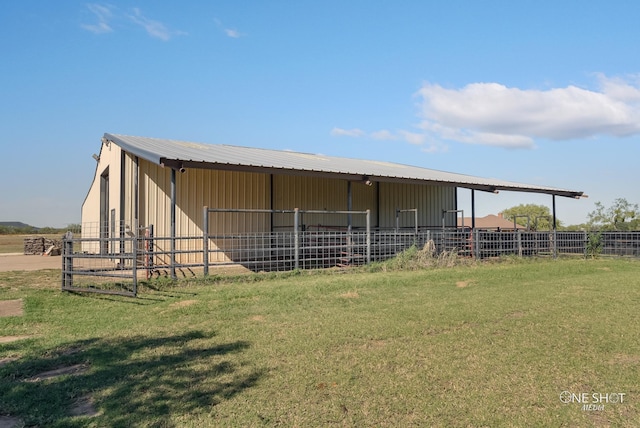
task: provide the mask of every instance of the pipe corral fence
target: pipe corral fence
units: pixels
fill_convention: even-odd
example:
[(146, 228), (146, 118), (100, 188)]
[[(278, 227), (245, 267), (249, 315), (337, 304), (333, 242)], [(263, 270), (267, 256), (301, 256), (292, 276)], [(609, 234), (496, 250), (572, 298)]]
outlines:
[[(371, 228), (371, 211), (211, 209), (204, 206), (203, 213), (202, 236), (155, 236), (153, 226), (138, 227), (112, 222), (102, 225), (84, 225), (79, 236), (68, 232), (63, 238), (62, 271), (62, 290), (137, 296), (138, 281), (159, 278), (175, 279), (243, 271), (266, 272), (304, 269), (343, 268), (387, 260), (414, 246), (421, 248), (432, 241), (436, 254), (455, 252), (458, 256), (482, 259), (510, 256), (526, 257), (533, 256), (545, 257), (602, 255), (640, 257), (640, 232), (585, 232), (509, 230), (489, 230), (437, 227), (433, 228), (417, 227), (417, 209), (396, 210), (396, 227), (387, 229)], [(336, 220), (330, 224), (317, 222), (319, 218)]]

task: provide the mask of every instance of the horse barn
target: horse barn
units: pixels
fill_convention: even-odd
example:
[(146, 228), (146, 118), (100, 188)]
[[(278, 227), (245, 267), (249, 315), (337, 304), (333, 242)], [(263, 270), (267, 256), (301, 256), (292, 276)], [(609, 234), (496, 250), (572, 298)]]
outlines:
[[(353, 159), (295, 152), (120, 135), (106, 133), (103, 137), (93, 181), (82, 207), (82, 253), (124, 261), (135, 253), (136, 266), (152, 267), (169, 266), (172, 271), (198, 266), (208, 269), (210, 264), (239, 264), (258, 270), (316, 267), (357, 264), (390, 257), (413, 244), (436, 238), (443, 230), (475, 230), (473, 207), (470, 226), (458, 228), (457, 188), (471, 189), (472, 207), (475, 191), (496, 192), (503, 190), (553, 195), (555, 217), (555, 196), (579, 198), (582, 192), (489, 179), (375, 160)], [(463, 245), (456, 244), (459, 251), (474, 250), (469, 246), (472, 236), (450, 236), (450, 241), (468, 241)]]

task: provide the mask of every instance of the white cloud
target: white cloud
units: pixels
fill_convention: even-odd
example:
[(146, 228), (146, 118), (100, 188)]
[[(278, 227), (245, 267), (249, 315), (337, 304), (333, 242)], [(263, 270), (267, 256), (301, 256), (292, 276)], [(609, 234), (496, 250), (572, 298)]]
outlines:
[(371, 138), (375, 139), (376, 140), (396, 140), (399, 138), (388, 130), (381, 130), (379, 131), (373, 132), (370, 134)]
[(554, 140), (563, 140), (593, 137), (600, 135), (626, 136), (640, 133), (640, 89), (623, 79), (610, 79), (602, 75), (599, 78), (601, 91), (593, 91), (572, 86), (547, 90), (527, 90), (512, 88), (496, 83), (472, 83), (460, 89), (447, 89), (435, 84), (425, 84), (418, 93), (421, 98), (421, 128), (442, 138), (459, 142), (515, 148), (530, 148), (535, 146), (534, 139), (539, 138)]
[(634, 82), (635, 86), (626, 81), (622, 78), (617, 77), (615, 78), (608, 78), (602, 74), (596, 74), (602, 88), (602, 91), (613, 99), (626, 102), (636, 102), (640, 101), (640, 75), (636, 75), (628, 76), (628, 80)]
[(402, 137), (405, 141), (413, 145), (423, 145), (425, 141), (427, 135), (401, 130), (397, 132), (402, 136)]
[(102, 34), (114, 31), (110, 22), (118, 19), (122, 22), (123, 18), (124, 19), (143, 28), (150, 36), (165, 41), (169, 40), (174, 36), (187, 34), (183, 32), (170, 30), (163, 23), (148, 18), (144, 16), (139, 8), (133, 8), (131, 14), (126, 14), (118, 11), (116, 7), (104, 4), (87, 4), (87, 8), (97, 18), (98, 22), (94, 24), (82, 24), (81, 27), (86, 30), (98, 34)]
[(347, 130), (348, 129), (344, 129), (335, 127), (331, 130), (330, 134), (333, 136), (337, 136), (360, 137), (364, 136), (367, 134), (365, 132), (361, 130), (356, 128)]
[(94, 24), (82, 24), (81, 27), (86, 30), (92, 32), (96, 34), (102, 34), (112, 32), (113, 30), (109, 23), (113, 16), (112, 8), (110, 6), (98, 4), (87, 4), (86, 6), (93, 15), (97, 18), (98, 22)]
[(237, 30), (235, 29), (229, 28), (224, 26), (220, 20), (216, 18), (214, 21), (217, 27), (227, 36), (231, 38), (239, 38), (243, 36), (243, 34)]
[(432, 143), (430, 144), (425, 146), (420, 149), (422, 152), (431, 154), (434, 153), (438, 153), (447, 152), (448, 150), (448, 146), (443, 144), (436, 143)]
[(140, 9), (134, 7), (133, 11), (133, 15), (128, 15), (131, 21), (140, 26), (144, 28), (147, 33), (152, 37), (157, 38), (164, 41), (168, 41), (172, 37), (172, 33), (163, 23), (148, 18), (143, 15)]

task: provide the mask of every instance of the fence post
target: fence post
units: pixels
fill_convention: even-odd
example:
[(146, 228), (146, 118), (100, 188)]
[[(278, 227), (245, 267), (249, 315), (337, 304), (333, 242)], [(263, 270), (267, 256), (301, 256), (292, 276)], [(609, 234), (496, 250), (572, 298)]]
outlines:
[(523, 253), (522, 252), (522, 239), (521, 230), (518, 229), (516, 232), (517, 236), (518, 255), (520, 257), (522, 257)]
[(477, 229), (473, 228), (471, 232), (472, 236), (472, 256), (474, 259), (478, 259), (478, 241), (477, 243), (478, 236)]
[(299, 208), (295, 208), (294, 211), (294, 268), (299, 270), (299, 255), (300, 245), (299, 238), (300, 240), (299, 231)]
[(147, 249), (146, 247), (147, 253), (147, 275), (151, 277), (153, 273), (154, 257), (155, 259), (154, 252), (154, 225), (150, 224), (148, 227), (148, 234)]
[(371, 241), (370, 220), (370, 209), (366, 209), (366, 250), (367, 264), (371, 264)]
[(133, 296), (137, 298), (137, 274), (138, 256), (139, 234), (140, 236), (139, 230), (136, 225), (135, 233), (132, 238), (132, 254), (133, 258), (132, 263), (132, 268), (133, 290)]
[(209, 215), (208, 206), (204, 206), (203, 209), (203, 256), (204, 272), (204, 276), (209, 276), (209, 251), (208, 246), (209, 236)]
[(63, 240), (63, 246), (62, 269), (62, 290), (67, 289), (72, 287), (73, 283), (73, 261), (72, 257), (73, 253), (73, 233), (69, 231), (64, 234)]
[(588, 236), (586, 231), (587, 230), (583, 231), (583, 236), (584, 258), (587, 259), (588, 255)]
[(553, 248), (553, 257), (554, 259), (557, 258), (557, 232), (555, 228), (553, 231), (552, 237), (553, 243), (552, 242)]

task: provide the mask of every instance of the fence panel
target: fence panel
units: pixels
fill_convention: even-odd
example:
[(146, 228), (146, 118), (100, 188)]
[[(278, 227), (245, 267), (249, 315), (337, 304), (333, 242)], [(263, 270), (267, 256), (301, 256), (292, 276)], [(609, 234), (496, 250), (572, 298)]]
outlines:
[(626, 232), (616, 231), (614, 232), (603, 232), (600, 234), (601, 252), (602, 255), (628, 256), (632, 256), (636, 257), (640, 256), (640, 231)]
[[(134, 236), (127, 235), (123, 230), (119, 237), (105, 237), (105, 235), (94, 237), (87, 233), (88, 237), (75, 238), (69, 231), (63, 238), (62, 291), (88, 292), (137, 296), (138, 256), (138, 243)], [(87, 251), (88, 248), (96, 249), (96, 252)]]
[[(428, 242), (433, 242), (437, 254), (454, 251), (461, 256), (482, 259), (506, 256), (526, 257), (530, 256), (547, 257), (574, 255), (585, 257), (589, 255), (640, 257), (640, 232), (577, 232), (489, 231), (461, 229), (416, 230), (412, 228), (379, 230), (342, 228), (322, 225), (305, 226), (295, 217), (297, 209), (286, 214), (291, 215), (293, 227), (290, 231), (212, 234), (171, 238), (153, 235), (153, 227), (142, 228), (133, 233), (127, 226), (108, 229), (108, 233), (97, 227), (83, 227), (80, 237), (67, 232), (63, 240), (62, 290), (81, 291), (137, 296), (139, 279), (191, 277), (209, 273), (209, 266), (238, 266), (254, 271), (286, 271), (298, 268), (305, 269), (357, 266), (373, 261), (384, 261), (415, 245), (420, 249)], [(367, 212), (349, 212), (353, 214), (367, 214)]]

